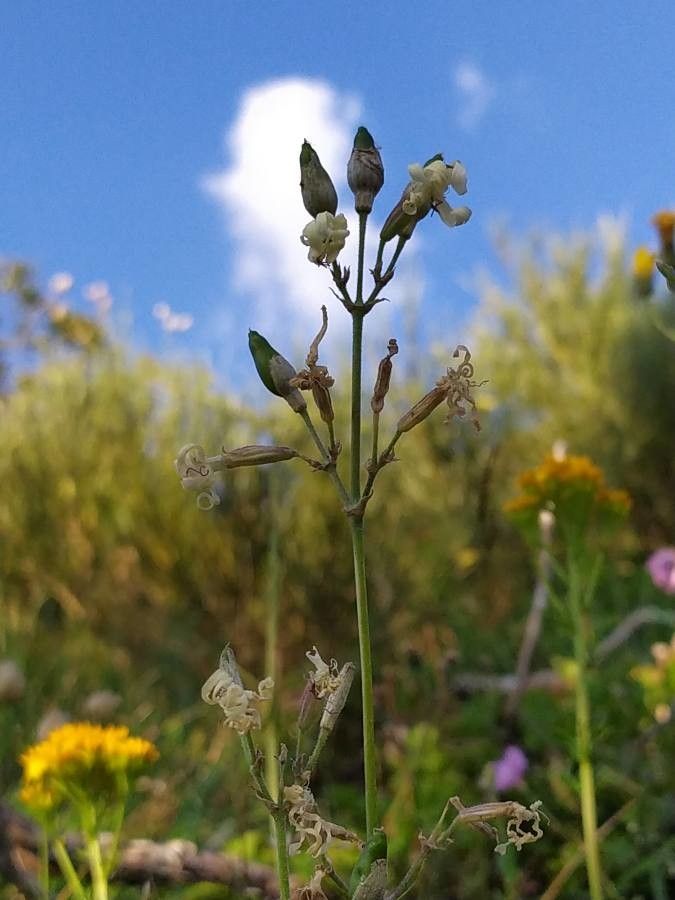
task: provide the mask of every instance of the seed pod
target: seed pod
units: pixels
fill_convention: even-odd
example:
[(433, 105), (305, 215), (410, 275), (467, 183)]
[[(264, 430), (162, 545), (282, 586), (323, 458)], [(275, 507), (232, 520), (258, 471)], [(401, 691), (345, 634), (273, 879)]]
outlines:
[(324, 710), (320, 722), (320, 729), (324, 730), (328, 732), (332, 732), (339, 717), (344, 707), (349, 694), (356, 670), (353, 663), (349, 662), (342, 667), (337, 677), (338, 683), (334, 691), (328, 696)]
[(380, 240), (385, 243), (391, 240), (395, 237), (401, 237), (407, 239), (411, 237), (418, 220), (418, 215), (410, 215), (404, 212), (403, 207), (403, 203), (407, 198), (408, 190), (407, 187), (400, 199), (387, 218), (380, 232)]
[(288, 460), (298, 456), (298, 452), (289, 447), (283, 446), (255, 445), (248, 445), (231, 450), (223, 450), (223, 461), (225, 468), (233, 468), (247, 466), (254, 466)]
[(306, 410), (306, 403), (299, 390), (291, 385), (290, 381), (297, 373), (293, 366), (271, 346), (267, 340), (256, 331), (249, 330), (249, 348), (255, 365), (262, 382), (270, 392), (286, 400), (294, 411), (300, 413)]
[(373, 138), (365, 127), (359, 126), (354, 141), (353, 150), (348, 165), (347, 175), (349, 186), (355, 196), (355, 209), (357, 213), (371, 213), (374, 199), (384, 183), (384, 169), (380, 154), (374, 143)]
[(336, 190), (328, 173), (323, 167), (317, 154), (309, 143), (305, 140), (302, 146), (300, 156), (300, 164), (301, 178), (300, 185), (303, 203), (308, 213), (314, 218), (321, 212), (329, 212), (335, 216), (338, 202)]
[(392, 338), (388, 343), (388, 354), (380, 362), (372, 399), (371, 400), (371, 408), (374, 413), (378, 413), (383, 410), (385, 397), (389, 390), (392, 367), (391, 359), (398, 351), (398, 346), (396, 340)]
[(437, 386), (430, 391), (405, 414), (402, 416), (397, 425), (397, 432), (404, 433), (410, 430), (427, 418), (431, 413), (437, 407), (446, 399), (448, 392), (448, 386)]

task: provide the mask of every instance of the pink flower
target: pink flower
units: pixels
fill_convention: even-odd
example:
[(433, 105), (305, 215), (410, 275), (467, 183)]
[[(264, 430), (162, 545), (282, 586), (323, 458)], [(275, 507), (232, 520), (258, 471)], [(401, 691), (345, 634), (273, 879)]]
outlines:
[(529, 765), (528, 760), (523, 750), (518, 745), (509, 745), (505, 749), (501, 758), (493, 763), (494, 789), (499, 793), (509, 790), (520, 785)]
[(675, 547), (663, 547), (653, 553), (646, 562), (646, 568), (655, 586), (669, 595), (675, 595)]

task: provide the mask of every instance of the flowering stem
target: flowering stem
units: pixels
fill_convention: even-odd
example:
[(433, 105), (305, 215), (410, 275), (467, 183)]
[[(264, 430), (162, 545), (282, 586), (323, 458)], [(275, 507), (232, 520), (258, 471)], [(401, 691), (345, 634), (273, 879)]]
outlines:
[(366, 820), (366, 830), (368, 839), (377, 823), (377, 790), (374, 721), (373, 678), (365, 563), (364, 530), (362, 518), (351, 517), (350, 522), (353, 550), (359, 643), (362, 702), (364, 768)]
[(286, 815), (282, 805), (280, 803), (273, 817), (275, 829), (277, 864), (277, 872), (279, 883), (279, 890), (280, 900), (290, 900), (290, 886), (288, 856), (286, 837)]
[[(363, 511), (350, 517), (350, 525), (352, 541), (361, 673), (366, 827), (367, 836), (370, 837), (377, 820), (377, 799), (372, 662), (365, 563)], [(365, 310), (363, 299), (364, 256), (367, 214), (361, 213), (359, 217), (359, 241), (356, 302), (351, 311), (352, 319), (352, 368), (350, 485), (353, 505), (359, 503), (361, 490), (360, 483), (362, 360), (363, 321)]]
[(86, 894), (73, 865), (69, 855), (63, 843), (60, 839), (54, 839), (52, 846), (59, 866), (73, 897), (77, 898), (77, 900), (87, 900)]
[[(266, 613), (265, 660), (265, 674), (273, 678), (275, 685), (279, 684), (278, 635), (280, 596), (279, 513), (278, 495), (279, 491), (279, 483), (274, 472), (270, 472), (269, 483), (269, 541), (267, 551), (267, 578), (265, 602)], [(278, 710), (277, 691), (273, 695), (265, 735), (265, 778), (273, 796), (279, 791), (278, 770), (275, 758), (278, 742)]]
[(592, 900), (602, 900), (603, 896), (599, 849), (597, 834), (597, 817), (593, 767), (591, 759), (592, 741), (590, 723), (590, 705), (588, 693), (587, 678), (588, 652), (586, 630), (587, 624), (584, 617), (582, 578), (579, 564), (574, 560), (570, 560), (568, 588), (574, 631), (574, 648), (576, 664), (576, 743), (579, 774), (582, 820), (585, 856), (590, 895)]
[(46, 830), (43, 822), (43, 826), (40, 838), (40, 859), (39, 882), (42, 893), (46, 900), (50, 897), (50, 886), (49, 849), (49, 841)]
[(315, 428), (307, 410), (305, 409), (300, 414), (314, 442), (325, 461), (325, 468), (336, 488), (342, 501), (346, 506), (350, 505), (350, 497), (336, 469), (334, 462), (331, 461), (329, 454), (321, 438)]
[(85, 846), (90, 868), (93, 891), (93, 900), (108, 900), (107, 880), (104, 871), (100, 845), (96, 835), (86, 835)]
[(380, 416), (379, 412), (373, 412), (372, 431), (372, 448), (370, 460), (370, 466), (376, 465), (378, 452), (379, 428), (379, 422)]

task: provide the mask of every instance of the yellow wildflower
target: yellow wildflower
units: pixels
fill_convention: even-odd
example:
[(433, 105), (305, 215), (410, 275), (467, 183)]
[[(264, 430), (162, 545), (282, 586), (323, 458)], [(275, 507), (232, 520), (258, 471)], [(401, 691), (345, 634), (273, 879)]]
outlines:
[(565, 455), (561, 457), (549, 454), (540, 465), (521, 474), (518, 480), (523, 493), (504, 504), (504, 511), (521, 520), (531, 519), (534, 525), (536, 514), (543, 509), (550, 509), (555, 512), (556, 518), (586, 524), (591, 514), (612, 518), (626, 514), (630, 508), (630, 497), (625, 491), (607, 488), (602, 470), (586, 456)]
[(668, 245), (672, 244), (675, 227), (675, 211), (667, 210), (661, 210), (652, 216), (652, 223), (657, 230), (663, 244)]
[(650, 280), (653, 273), (655, 261), (655, 256), (645, 245), (637, 247), (633, 255), (632, 265), (634, 277), (639, 280), (646, 281)]
[(119, 726), (103, 726), (86, 723), (68, 723), (52, 731), (46, 739), (28, 748), (20, 758), (23, 769), (22, 798), (27, 805), (48, 808), (66, 797), (74, 785), (80, 790), (115, 794), (119, 777), (135, 772), (143, 765), (154, 761), (158, 755), (156, 748), (147, 740), (131, 736), (127, 728)]

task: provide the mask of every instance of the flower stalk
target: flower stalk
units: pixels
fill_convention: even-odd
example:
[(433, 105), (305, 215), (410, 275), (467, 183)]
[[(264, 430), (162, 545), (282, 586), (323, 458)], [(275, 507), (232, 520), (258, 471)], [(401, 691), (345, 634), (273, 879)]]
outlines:
[(594, 773), (591, 756), (592, 748), (590, 703), (587, 683), (589, 655), (587, 637), (587, 623), (584, 607), (584, 587), (582, 571), (578, 560), (571, 557), (568, 566), (568, 593), (574, 633), (573, 637), (576, 668), (575, 691), (576, 748), (578, 762), (584, 850), (589, 888), (591, 900), (602, 900), (603, 894), (599, 844), (597, 832), (597, 817)]

